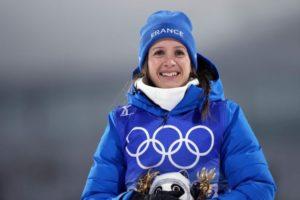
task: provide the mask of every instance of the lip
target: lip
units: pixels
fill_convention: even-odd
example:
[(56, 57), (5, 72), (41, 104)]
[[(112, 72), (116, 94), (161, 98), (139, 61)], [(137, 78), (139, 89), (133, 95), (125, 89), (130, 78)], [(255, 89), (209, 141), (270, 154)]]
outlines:
[(159, 72), (159, 76), (164, 77), (176, 77), (180, 75), (180, 72), (176, 71), (167, 71), (163, 72)]
[[(162, 71), (158, 73), (158, 77), (160, 80), (161, 81), (165, 83), (163, 84), (170, 84), (176, 82), (180, 79), (181, 72), (177, 71), (163, 71), (162, 73)], [(175, 74), (177, 75), (172, 75), (172, 73)], [(166, 75), (163, 75), (164, 74)]]

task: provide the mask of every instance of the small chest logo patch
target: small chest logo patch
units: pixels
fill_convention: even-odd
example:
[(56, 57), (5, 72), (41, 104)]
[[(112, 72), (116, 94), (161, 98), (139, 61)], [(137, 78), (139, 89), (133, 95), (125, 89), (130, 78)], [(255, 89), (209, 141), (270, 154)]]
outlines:
[(127, 106), (123, 106), (122, 109), (123, 109), (121, 114), (119, 115), (122, 116), (126, 116), (134, 114), (133, 112), (129, 112), (128, 108), (132, 106), (130, 105), (125, 105)]

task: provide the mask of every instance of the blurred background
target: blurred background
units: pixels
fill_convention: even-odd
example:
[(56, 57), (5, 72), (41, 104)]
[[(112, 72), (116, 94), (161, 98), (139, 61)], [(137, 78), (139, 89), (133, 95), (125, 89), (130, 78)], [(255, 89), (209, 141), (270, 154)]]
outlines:
[(242, 106), (250, 123), (260, 142), (278, 186), (277, 199), (295, 200), (300, 198), (298, 186), (300, 178), (299, 160), (300, 98), (300, 2), (296, 0), (277, 1), (265, 0), (241, 1), (237, 0), (217, 1), (146, 1), (134, 0), (130, 1), (62, 0), (28, 0), (24, 1), (12, 0), (0, 0), (0, 200), (21, 199), (27, 200), (50, 199), (74, 200), (80, 198), (92, 161), (92, 157), (105, 126), (108, 112), (117, 105), (127, 101), (125, 96), (132, 69), (136, 66), (140, 28), (151, 13), (160, 9), (181, 10), (187, 13), (194, 25), (194, 31), (199, 51), (213, 61), (218, 67), (225, 90), (226, 97), (234, 100)]

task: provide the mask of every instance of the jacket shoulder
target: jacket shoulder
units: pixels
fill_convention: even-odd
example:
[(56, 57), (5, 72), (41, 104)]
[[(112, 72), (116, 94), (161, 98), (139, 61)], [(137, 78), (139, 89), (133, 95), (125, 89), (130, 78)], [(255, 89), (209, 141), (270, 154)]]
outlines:
[(210, 110), (213, 117), (212, 119), (214, 119), (218, 120), (218, 124), (219, 123), (226, 129), (232, 121), (234, 118), (234, 117), (239, 110), (240, 107), (239, 104), (234, 101), (230, 99), (223, 99), (225, 100), (213, 101), (210, 104)]
[(223, 99), (225, 100), (213, 101), (211, 103), (211, 108), (215, 108), (215, 109), (217, 108), (221, 110), (226, 113), (230, 114), (230, 113), (232, 114), (237, 111), (236, 110), (240, 108), (240, 105), (234, 101), (230, 99)]
[(121, 145), (124, 149), (125, 142), (125, 138), (127, 125), (131, 118), (135, 112), (136, 108), (134, 107), (129, 104), (128, 105), (116, 106), (114, 109), (113, 108), (109, 114), (110, 124), (110, 126), (114, 126), (114, 127), (119, 138), (121, 143)]
[(231, 99), (222, 99), (224, 100), (212, 101), (211, 104), (214, 105), (222, 105), (227, 107), (225, 108), (231, 109), (235, 109), (240, 106), (239, 105), (239, 104), (233, 100)]

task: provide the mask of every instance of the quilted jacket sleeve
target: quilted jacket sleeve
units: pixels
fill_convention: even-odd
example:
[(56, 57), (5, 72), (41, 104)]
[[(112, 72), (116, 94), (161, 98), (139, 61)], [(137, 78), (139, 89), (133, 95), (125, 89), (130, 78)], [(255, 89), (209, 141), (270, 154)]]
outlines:
[(108, 124), (103, 134), (99, 144), (93, 157), (94, 158), (94, 162), (89, 173), (83, 193), (82, 192), (81, 200), (93, 200), (116, 199), (126, 199), (130, 196), (130, 192), (125, 192), (125, 181), (124, 179), (126, 166), (124, 160), (120, 139), (116, 125), (114, 119), (113, 113), (110, 113), (109, 118)]
[(228, 104), (228, 118), (231, 119), (224, 136), (221, 153), (221, 166), (225, 176), (227, 179), (230, 190), (220, 196), (216, 199), (223, 200), (269, 200), (274, 199), (276, 187), (261, 148), (252, 130), (248, 123), (242, 110), (236, 103), (230, 101)]

